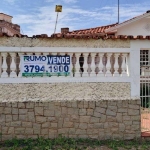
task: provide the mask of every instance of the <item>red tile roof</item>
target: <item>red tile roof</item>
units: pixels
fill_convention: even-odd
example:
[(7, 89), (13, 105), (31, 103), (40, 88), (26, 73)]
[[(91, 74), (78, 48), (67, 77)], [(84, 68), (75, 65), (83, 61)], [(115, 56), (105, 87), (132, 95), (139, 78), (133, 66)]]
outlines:
[(110, 24), (112, 25), (103, 26), (92, 28), (79, 30), (75, 30), (71, 32), (67, 33), (73, 35), (78, 35), (91, 34), (104, 33), (105, 33), (105, 30), (115, 26), (118, 24)]
[(110, 25), (97, 27), (93, 28), (78, 30), (76, 30), (69, 32), (69, 29), (68, 32), (64, 33), (64, 32), (62, 33), (58, 33), (54, 34), (53, 33), (51, 37), (60, 38), (92, 38), (96, 39), (102, 37), (104, 37), (106, 35), (105, 30), (110, 28), (113, 27), (117, 26), (119, 24), (115, 23), (117, 24), (112, 24)]

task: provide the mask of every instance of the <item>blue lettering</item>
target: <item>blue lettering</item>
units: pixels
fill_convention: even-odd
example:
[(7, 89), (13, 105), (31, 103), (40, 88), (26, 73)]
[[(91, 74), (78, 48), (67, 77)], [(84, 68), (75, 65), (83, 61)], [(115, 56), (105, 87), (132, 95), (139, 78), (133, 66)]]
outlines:
[(46, 60), (46, 56), (35, 56), (34, 60), (37, 61), (45, 61)]
[(53, 64), (58, 64), (56, 65), (65, 64), (69, 65), (70, 63), (70, 56), (65, 57), (67, 56), (49, 56), (48, 54), (47, 58), (48, 62), (47, 63), (48, 65)]
[(62, 57), (62, 63), (65, 63), (65, 59), (66, 61), (65, 57)]
[(46, 61), (47, 57), (46, 59), (46, 56), (36, 56), (32, 55), (34, 56), (24, 56), (24, 61)]
[(57, 64), (61, 64), (61, 57), (58, 57), (57, 60)]
[(29, 56), (30, 60), (29, 58), (29, 61), (34, 61), (34, 56)]
[(70, 57), (66, 57), (66, 64), (69, 64), (70, 62)]
[(58, 63), (56, 61), (58, 60), (56, 58), (58, 57), (53, 57), (53, 64), (54, 64)]
[(35, 61), (36, 61), (40, 60), (40, 56), (39, 59), (36, 55), (35, 57)]
[(52, 64), (52, 57), (51, 56), (47, 56), (48, 62), (48, 64)]
[(46, 56), (42, 56), (42, 61), (46, 61)]

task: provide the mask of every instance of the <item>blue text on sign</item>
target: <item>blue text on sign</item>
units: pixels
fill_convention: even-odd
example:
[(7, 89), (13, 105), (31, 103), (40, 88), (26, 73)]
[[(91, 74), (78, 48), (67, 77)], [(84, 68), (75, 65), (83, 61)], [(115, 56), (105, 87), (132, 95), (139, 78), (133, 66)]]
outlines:
[(48, 58), (48, 65), (53, 64), (58, 64), (56, 65), (62, 64), (69, 65), (70, 63), (70, 56), (47, 56)]
[(60, 65), (61, 64), (70, 65), (70, 56), (49, 56), (51, 55), (45, 56), (38, 56), (32, 55), (34, 56), (24, 56), (24, 61), (27, 62), (31, 62), (42, 61), (46, 61), (47, 59), (47, 63), (48, 65), (55, 64)]

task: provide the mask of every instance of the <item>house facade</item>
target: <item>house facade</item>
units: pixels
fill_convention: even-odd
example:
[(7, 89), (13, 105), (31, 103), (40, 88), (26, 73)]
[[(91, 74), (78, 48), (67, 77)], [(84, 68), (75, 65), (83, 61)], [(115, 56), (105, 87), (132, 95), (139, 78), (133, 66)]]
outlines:
[[(31, 37), (24, 36), (20, 37), (8, 37), (1, 35), (0, 39), (1, 65), (1, 76), (0, 80), (1, 92), (0, 98), (1, 102), (1, 124), (0, 129), (4, 136), (3, 140), (12, 138), (15, 134), (19, 138), (24, 138), (31, 137), (36, 138), (38, 135), (51, 138), (57, 137), (60, 133), (68, 137), (97, 138), (102, 139), (132, 139), (141, 137), (141, 115), (140, 85), (143, 80), (149, 87), (149, 70), (148, 66), (149, 62), (150, 38), (150, 14), (148, 10), (145, 14), (136, 17), (120, 24), (115, 24), (88, 29), (69, 32), (69, 28), (63, 28), (61, 33), (54, 34), (50, 37), (44, 34)], [(9, 119), (6, 118), (8, 114)], [(145, 63), (147, 65), (141, 65)]]

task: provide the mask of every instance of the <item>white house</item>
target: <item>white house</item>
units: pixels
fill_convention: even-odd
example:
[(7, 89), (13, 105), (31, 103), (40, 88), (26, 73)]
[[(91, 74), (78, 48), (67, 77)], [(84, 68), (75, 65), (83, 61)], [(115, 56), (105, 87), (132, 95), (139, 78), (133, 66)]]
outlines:
[[(111, 104), (111, 100), (115, 101), (112, 106), (107, 108), (104, 120), (98, 123), (103, 123), (106, 128), (98, 131), (103, 133), (103, 134), (110, 138), (111, 136), (120, 138), (129, 139), (141, 136), (140, 112), (141, 96), (142, 100), (142, 106), (146, 108), (150, 95), (149, 90), (146, 93), (144, 88), (149, 89), (150, 85), (150, 22), (150, 11), (148, 11), (142, 15), (138, 16), (119, 24), (115, 24), (82, 30), (78, 30), (70, 32), (68, 28), (63, 28), (60, 33), (55, 34), (50, 37), (44, 34), (31, 37), (24, 36), (20, 37), (6, 37), (1, 34), (0, 41), (0, 65), (1, 69), (0, 78), (0, 100), (5, 103), (15, 101), (24, 101), (28, 103), (28, 101), (63, 100), (69, 100), (94, 101), (107, 100), (107, 105)], [(109, 126), (110, 122), (109, 122), (114, 116), (117, 124), (114, 128), (118, 130), (110, 131), (111, 127)], [(84, 118), (80, 118), (80, 121), (89, 121), (90, 116), (87, 117), (88, 106), (93, 104), (89, 103), (89, 104), (83, 113), (86, 117)], [(131, 119), (129, 121), (130, 125), (127, 125), (126, 120), (121, 121), (124, 115)], [(52, 132), (55, 136), (56, 131), (58, 135), (60, 129), (56, 130)], [(62, 107), (66, 105), (56, 104), (57, 108)], [(123, 132), (119, 127), (123, 125), (125, 128)], [(124, 102), (119, 100), (129, 100), (124, 106)], [(87, 126), (86, 131), (80, 133), (87, 134), (88, 126)], [(95, 109), (96, 104), (94, 106), (90, 106), (91, 109)], [(67, 107), (74, 107), (71, 105), (68, 104)], [(46, 107), (41, 104), (39, 107)], [(104, 123), (109, 123), (106, 127)], [(68, 129), (66, 130), (67, 134), (69, 135)], [(101, 134), (94, 137), (98, 138)], [(113, 113), (113, 111), (118, 111), (117, 113)], [(10, 138), (9, 134), (5, 134)], [(88, 135), (87, 137), (93, 137)]]

